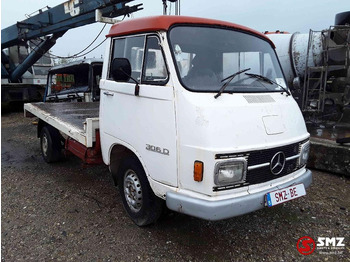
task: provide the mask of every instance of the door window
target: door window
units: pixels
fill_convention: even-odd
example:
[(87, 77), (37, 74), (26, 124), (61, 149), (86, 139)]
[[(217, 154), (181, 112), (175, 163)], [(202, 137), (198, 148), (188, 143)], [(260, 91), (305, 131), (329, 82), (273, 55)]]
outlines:
[[(130, 61), (132, 75), (131, 76), (135, 79), (140, 83), (155, 84), (165, 84), (168, 78), (168, 73), (164, 57), (162, 50), (160, 46), (158, 37), (151, 35), (147, 37), (143, 35), (144, 36), (127, 37), (123, 38), (115, 39), (113, 45), (113, 53), (111, 62), (115, 58), (126, 58)], [(127, 82), (133, 83), (132, 79)]]
[(167, 79), (168, 75), (166, 66), (163, 54), (159, 43), (159, 39), (155, 36), (149, 36), (147, 39), (146, 50), (144, 70), (143, 72), (144, 72), (142, 79), (143, 82), (151, 83), (158, 82), (165, 82)]

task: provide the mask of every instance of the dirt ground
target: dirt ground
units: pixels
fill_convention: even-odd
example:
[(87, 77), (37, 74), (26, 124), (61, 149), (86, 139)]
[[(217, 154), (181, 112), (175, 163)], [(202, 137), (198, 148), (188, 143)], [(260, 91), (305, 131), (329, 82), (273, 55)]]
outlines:
[[(306, 196), (273, 208), (268, 208), (246, 215), (217, 222), (210, 222), (175, 213), (170, 213), (155, 225), (144, 228), (137, 227), (124, 212), (119, 194), (113, 184), (107, 167), (84, 168), (78, 159), (71, 157), (66, 161), (54, 164), (46, 164), (41, 157), (39, 141), (36, 137), (36, 126), (32, 125), (33, 119), (24, 119), (22, 113), (13, 113), (2, 116), (1, 137), (1, 253), (2, 261), (187, 261), (350, 261), (350, 221), (349, 217), (350, 203), (350, 179), (313, 170), (314, 181)], [(298, 239), (304, 236), (310, 236), (317, 242), (317, 237), (345, 237), (345, 247), (337, 250), (315, 250), (311, 255), (305, 256), (299, 253), (296, 247)]]

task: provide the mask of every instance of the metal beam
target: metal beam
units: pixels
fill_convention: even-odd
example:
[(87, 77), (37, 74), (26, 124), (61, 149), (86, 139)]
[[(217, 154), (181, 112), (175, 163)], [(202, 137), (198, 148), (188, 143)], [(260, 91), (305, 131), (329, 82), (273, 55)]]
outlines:
[(90, 24), (95, 22), (95, 10), (100, 9), (104, 17), (115, 17), (132, 13), (141, 10), (141, 4), (132, 6), (128, 6), (125, 4), (134, 0), (97, 0), (91, 1), (71, 0), (69, 1), (44, 11), (39, 11), (39, 14), (35, 15), (16, 24), (2, 30), (1, 45), (2, 49), (22, 43), (27, 40), (32, 39), (50, 34), (62, 32), (74, 28), (85, 25)]
[(57, 39), (62, 36), (65, 32), (62, 32), (55, 34), (45, 40), (36, 47), (35, 48), (26, 58), (21, 64), (17, 66), (15, 70), (10, 74), (10, 79), (12, 83), (19, 82), (22, 75), (36, 62), (54, 45), (55, 45)]

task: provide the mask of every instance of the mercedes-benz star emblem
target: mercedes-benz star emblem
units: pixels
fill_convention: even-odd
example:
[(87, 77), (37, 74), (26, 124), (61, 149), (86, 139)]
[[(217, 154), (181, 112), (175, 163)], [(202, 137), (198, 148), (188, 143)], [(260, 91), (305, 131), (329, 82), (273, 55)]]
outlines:
[(272, 174), (277, 175), (281, 173), (285, 165), (286, 158), (285, 157), (284, 153), (280, 151), (281, 152), (276, 153), (272, 158), (270, 164), (270, 169), (272, 173)]

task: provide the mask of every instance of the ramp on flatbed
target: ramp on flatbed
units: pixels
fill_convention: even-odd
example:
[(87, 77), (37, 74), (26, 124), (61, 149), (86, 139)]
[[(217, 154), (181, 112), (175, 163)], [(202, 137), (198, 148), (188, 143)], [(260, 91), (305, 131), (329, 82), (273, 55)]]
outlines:
[(94, 142), (96, 141), (95, 130), (99, 128), (99, 103), (91, 102), (87, 103), (79, 102), (75, 103), (71, 102), (59, 103), (44, 103), (29, 103), (24, 105), (25, 116), (29, 118), (31, 114), (39, 118), (45, 122), (51, 125), (60, 131), (81, 143), (87, 147), (92, 147)]

